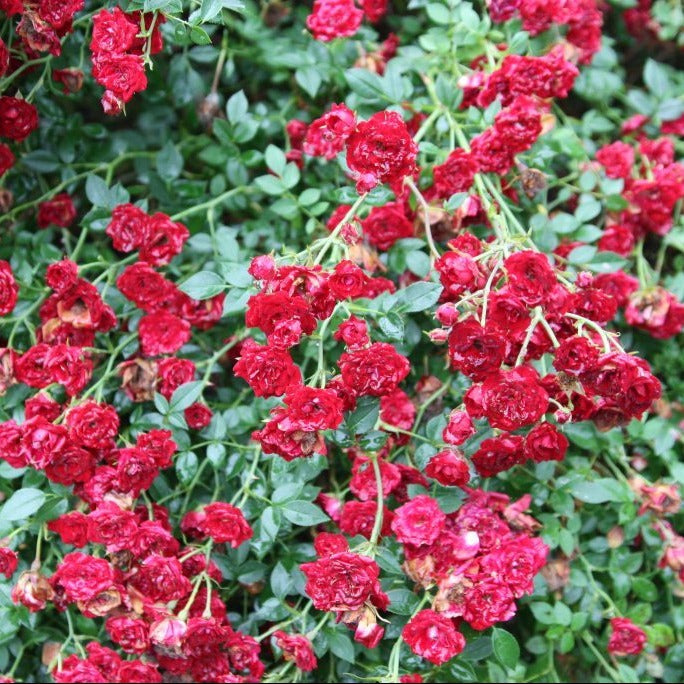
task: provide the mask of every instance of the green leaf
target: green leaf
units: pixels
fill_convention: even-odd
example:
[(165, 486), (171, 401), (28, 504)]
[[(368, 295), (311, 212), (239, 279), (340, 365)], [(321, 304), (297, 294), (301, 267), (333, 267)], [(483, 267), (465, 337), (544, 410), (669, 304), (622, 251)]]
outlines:
[(284, 152), (279, 148), (273, 145), (268, 145), (265, 152), (265, 160), (268, 168), (278, 176), (282, 176), (283, 173), (287, 164), (287, 160)]
[(89, 175), (86, 181), (85, 188), (86, 195), (88, 199), (94, 206), (99, 207), (109, 208), (110, 198), (110, 193), (107, 184), (103, 179), (96, 175)]
[(232, 95), (228, 100), (226, 106), (226, 111), (229, 122), (234, 125), (245, 117), (248, 111), (248, 101), (242, 89)]
[(347, 633), (338, 629), (334, 631), (331, 630), (326, 632), (326, 634), (332, 653), (346, 662), (353, 663), (355, 659), (355, 653), (353, 643)]
[(192, 479), (196, 473), (198, 468), (198, 459), (196, 454), (191, 451), (187, 451), (178, 455), (175, 461), (175, 469), (179, 478), (183, 484), (188, 484)]
[(43, 504), (46, 498), (45, 493), (38, 489), (29, 487), (21, 489), (13, 493), (9, 499), (4, 504), (0, 512), (0, 520), (7, 521), (12, 521), (26, 519), (37, 511)]
[(505, 630), (498, 628), (493, 628), (492, 633), (492, 644), (494, 653), (496, 657), (503, 666), (509, 669), (513, 669), (517, 665), (520, 655), (520, 648), (515, 637)]
[(388, 100), (382, 80), (378, 75), (365, 69), (357, 68), (353, 68), (345, 71), (345, 77), (350, 88), (365, 100)]
[(622, 483), (610, 478), (602, 478), (594, 481), (576, 482), (571, 487), (571, 492), (574, 497), (585, 503), (594, 504), (599, 504), (611, 501), (616, 502), (632, 501), (632, 497), (628, 489)]
[(204, 385), (203, 381), (193, 381), (182, 385), (173, 392), (170, 402), (170, 412), (179, 412), (183, 411), (198, 400), (202, 392)]
[(322, 78), (318, 68), (314, 66), (306, 66), (295, 71), (295, 80), (310, 97), (315, 98), (322, 82)]
[(650, 91), (658, 98), (662, 98), (670, 89), (670, 79), (667, 69), (661, 64), (651, 59), (647, 59), (643, 73), (644, 82)]
[(359, 399), (355, 410), (346, 416), (345, 423), (347, 429), (351, 435), (363, 434), (368, 432), (373, 429), (378, 419), (380, 408), (378, 399), (373, 397), (365, 396)]
[(310, 526), (320, 524), (329, 521), (329, 517), (317, 506), (309, 501), (301, 500), (287, 502), (281, 507), (284, 517), (295, 525), (304, 526)]
[(162, 149), (157, 153), (156, 164), (157, 171), (162, 178), (168, 182), (172, 181), (179, 177), (183, 168), (184, 159), (178, 150), (169, 140)]
[(217, 274), (210, 271), (200, 271), (189, 278), (179, 285), (179, 289), (186, 294), (196, 300), (202, 300), (210, 298), (222, 292), (226, 289), (226, 282)]
[(439, 299), (443, 288), (441, 284), (430, 282), (417, 282), (399, 291), (396, 295), (397, 304), (404, 311), (410, 313), (424, 311), (433, 306)]

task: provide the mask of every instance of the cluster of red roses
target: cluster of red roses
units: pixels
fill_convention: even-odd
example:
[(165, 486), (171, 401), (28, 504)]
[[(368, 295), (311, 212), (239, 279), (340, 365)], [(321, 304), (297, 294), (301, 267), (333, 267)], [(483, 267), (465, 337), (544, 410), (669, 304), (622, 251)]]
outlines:
[(145, 72), (145, 65), (150, 55), (159, 53), (164, 45), (159, 28), (165, 17), (159, 13), (145, 14), (139, 12), (125, 13), (117, 6), (111, 11), (103, 9), (93, 19), (93, 29), (90, 47), (93, 65), (93, 77), (106, 89), (102, 99), (102, 106), (106, 114), (113, 115), (120, 113), (136, 92), (144, 91), (147, 87), (147, 78)]
[[(85, 0), (1, 0), (0, 7), (8, 16), (20, 15), (20, 19), (16, 28), (16, 33), (20, 36), (27, 56), (34, 57), (39, 53), (48, 52), (54, 56), (59, 56), (61, 52), (61, 39), (73, 30), (72, 24), (74, 15), (83, 9)], [(0, 56), (5, 45), (0, 38)], [(2, 59), (0, 59), (0, 77), (3, 73), (2, 64)]]
[[(196, 548), (183, 548), (173, 534), (168, 510), (155, 504), (135, 506), (141, 492), (148, 489), (160, 470), (171, 466), (176, 445), (167, 429), (138, 434), (135, 446), (116, 447), (119, 419), (114, 407), (86, 400), (65, 409), (42, 394), (26, 402), (26, 421), (20, 426), (9, 420), (1, 426), (3, 458), (15, 468), (30, 466), (44, 472), (51, 481), (72, 486), (88, 511), (75, 510), (50, 521), (47, 528), (60, 536), (62, 542), (80, 549), (88, 544), (104, 546), (105, 558), (78, 552), (66, 554), (52, 577), (45, 577), (36, 565), (22, 574), (12, 590), (12, 599), (36, 612), (53, 603), (59, 611), (74, 603), (87, 618), (105, 617), (108, 635), (126, 654), (155, 654), (156, 661), (123, 661), (116, 653), (92, 643), (85, 661), (71, 655), (55, 674), (56, 681), (162, 681), (158, 665), (173, 673), (191, 671), (197, 681), (216, 681), (216, 676), (227, 676), (232, 672), (258, 677), (264, 668), (258, 658), (259, 646), (255, 640), (232, 629), (226, 617), (226, 608), (215, 592), (211, 593), (211, 583), (223, 579), (217, 567)], [(215, 502), (186, 515), (180, 527), (188, 537), (236, 547), (253, 535), (239, 508), (223, 502)], [(5, 547), (0, 562), (7, 577), (17, 569), (16, 556)]]
[(355, 0), (314, 0), (312, 12), (307, 18), (306, 25), (313, 35), (315, 39), (327, 42), (336, 38), (354, 36), (363, 21), (364, 15), (373, 23), (377, 22), (387, 13), (388, 0), (358, 0), (359, 8), (355, 5)]
[(600, 49), (602, 33), (603, 15), (595, 0), (559, 0), (548, 2), (544, 0), (487, 0), (487, 8), (490, 16), (494, 22), (501, 23), (518, 16), (521, 20), (523, 29), (533, 36), (540, 34), (553, 28), (557, 30), (562, 27), (566, 27), (565, 39), (569, 45), (574, 46), (579, 52), (578, 61), (583, 64), (589, 64), (594, 54)]

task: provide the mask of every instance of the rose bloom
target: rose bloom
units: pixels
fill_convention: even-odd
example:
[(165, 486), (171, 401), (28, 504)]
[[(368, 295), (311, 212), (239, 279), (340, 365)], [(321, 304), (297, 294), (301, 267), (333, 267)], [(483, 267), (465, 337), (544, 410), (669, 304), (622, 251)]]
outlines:
[(158, 312), (143, 316), (139, 323), (138, 330), (142, 353), (146, 356), (155, 356), (163, 354), (173, 354), (189, 341), (191, 336), (190, 323), (172, 314), (164, 312)]
[(233, 372), (248, 383), (256, 396), (264, 397), (281, 396), (292, 386), (302, 383), (300, 368), (292, 361), (290, 353), (286, 350), (270, 346), (261, 346), (249, 337), (241, 346), (239, 360), (234, 364)]
[(4, 143), (0, 143), (0, 177), (13, 166), (16, 160), (14, 155), (10, 148)]
[(93, 401), (88, 400), (69, 409), (66, 415), (66, 425), (68, 429), (70, 439), (78, 445), (95, 449), (107, 447), (118, 434), (119, 424), (119, 417), (114, 407), (107, 404), (99, 404)]
[(417, 546), (430, 544), (436, 540), (443, 529), (446, 521), (446, 516), (441, 510), (436, 500), (426, 495), (419, 495), (397, 509), (391, 527), (399, 542), (411, 544)]
[(375, 561), (366, 556), (347, 552), (342, 552), (320, 558), (314, 562), (302, 564), (301, 569), (307, 579), (305, 590), (317, 610), (332, 611), (349, 611), (361, 609), (369, 599), (384, 608), (388, 602), (386, 595), (382, 592), (379, 581), (379, 568)]
[(375, 114), (367, 121), (359, 123), (356, 129), (347, 142), (347, 164), (357, 182), (357, 192), (366, 192), (380, 183), (388, 183), (398, 197), (401, 193), (401, 187), (405, 177), (413, 175), (416, 169), (416, 159), (418, 148), (410, 134), (401, 116), (395, 112), (382, 111)]
[(381, 396), (392, 393), (400, 382), (407, 376), (410, 370), (410, 365), (408, 359), (397, 352), (391, 344), (377, 342), (364, 349), (344, 352), (338, 361), (344, 383), (358, 396), (368, 395), (373, 396)]
[(425, 469), (425, 474), (429, 477), (435, 479), (441, 484), (445, 486), (463, 486), (467, 484), (470, 478), (468, 463), (458, 451), (447, 449), (438, 453), (431, 458)]
[(31, 104), (22, 99), (6, 96), (0, 96), (0, 135), (20, 143), (38, 127), (38, 117), (36, 108)]
[(203, 512), (204, 516), (200, 524), (201, 531), (218, 543), (230, 543), (232, 548), (236, 548), (252, 537), (253, 531), (240, 509), (230, 504), (222, 502), (214, 502), (204, 507)]
[(280, 629), (274, 633), (273, 637), (278, 648), (283, 651), (283, 656), (286, 661), (294, 662), (297, 668), (305, 672), (314, 670), (317, 666), (317, 660), (310, 641), (304, 635), (290, 635)]
[(345, 104), (333, 104), (328, 112), (311, 123), (308, 128), (303, 146), (304, 152), (311, 156), (321, 156), (329, 160), (333, 159), (343, 148), (348, 138), (353, 131), (356, 124), (356, 116)]
[(0, 260), (0, 316), (4, 316), (12, 312), (16, 304), (18, 296), (18, 287), (10, 265), (7, 261)]
[(189, 428), (197, 430), (203, 429), (209, 425), (213, 416), (213, 413), (207, 405), (201, 402), (195, 402), (184, 411), (184, 416)]
[(392, 202), (380, 207), (373, 207), (368, 215), (361, 223), (364, 235), (370, 244), (380, 250), (386, 251), (392, 247), (397, 240), (414, 236), (414, 224), (406, 215), (403, 203), (399, 202)]
[(357, 8), (353, 0), (315, 0), (311, 13), (306, 20), (306, 25), (316, 39), (324, 42), (328, 42), (339, 37), (348, 37), (354, 35), (358, 29), (363, 19), (363, 11)]
[(50, 200), (41, 203), (38, 210), (37, 223), (40, 228), (46, 228), (51, 225), (68, 228), (73, 222), (76, 217), (76, 210), (70, 196), (64, 192), (55, 196)]
[(6, 579), (10, 579), (18, 567), (18, 560), (16, 552), (6, 547), (0, 547), (0, 574), (4, 574)]
[(411, 618), (402, 631), (402, 637), (414, 653), (423, 657), (435, 665), (442, 665), (460, 653), (465, 646), (465, 639), (461, 633), (457, 631), (450, 619), (430, 609), (424, 609)]
[(641, 653), (647, 641), (647, 636), (644, 630), (633, 623), (629, 618), (612, 618), (610, 622), (611, 632), (607, 648), (608, 653), (617, 656), (637, 655)]

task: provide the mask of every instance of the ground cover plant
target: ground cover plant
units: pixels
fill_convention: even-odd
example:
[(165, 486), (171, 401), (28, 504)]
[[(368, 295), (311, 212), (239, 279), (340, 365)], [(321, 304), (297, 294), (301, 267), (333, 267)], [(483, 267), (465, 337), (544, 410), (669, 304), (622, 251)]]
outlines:
[(497, 681), (680, 682), (684, 677), (684, 517), (681, 508), (684, 377), (680, 333), (684, 324), (684, 70), (683, 8), (667, 0), (358, 0), (116, 0), (0, 0), (0, 573), (0, 681), (110, 682)]

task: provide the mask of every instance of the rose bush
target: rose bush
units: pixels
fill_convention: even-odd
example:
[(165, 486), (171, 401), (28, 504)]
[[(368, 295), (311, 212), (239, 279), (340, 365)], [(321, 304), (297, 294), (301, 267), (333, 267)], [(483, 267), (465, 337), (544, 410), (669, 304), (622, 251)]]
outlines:
[(681, 509), (684, 377), (678, 336), (684, 326), (684, 141), (683, 14), (665, 0), (487, 0), (316, 0), (310, 3), (275, 0), (0, 0), (0, 573), (0, 669), (3, 681), (110, 682), (365, 681), (681, 681), (684, 676), (684, 516)]

